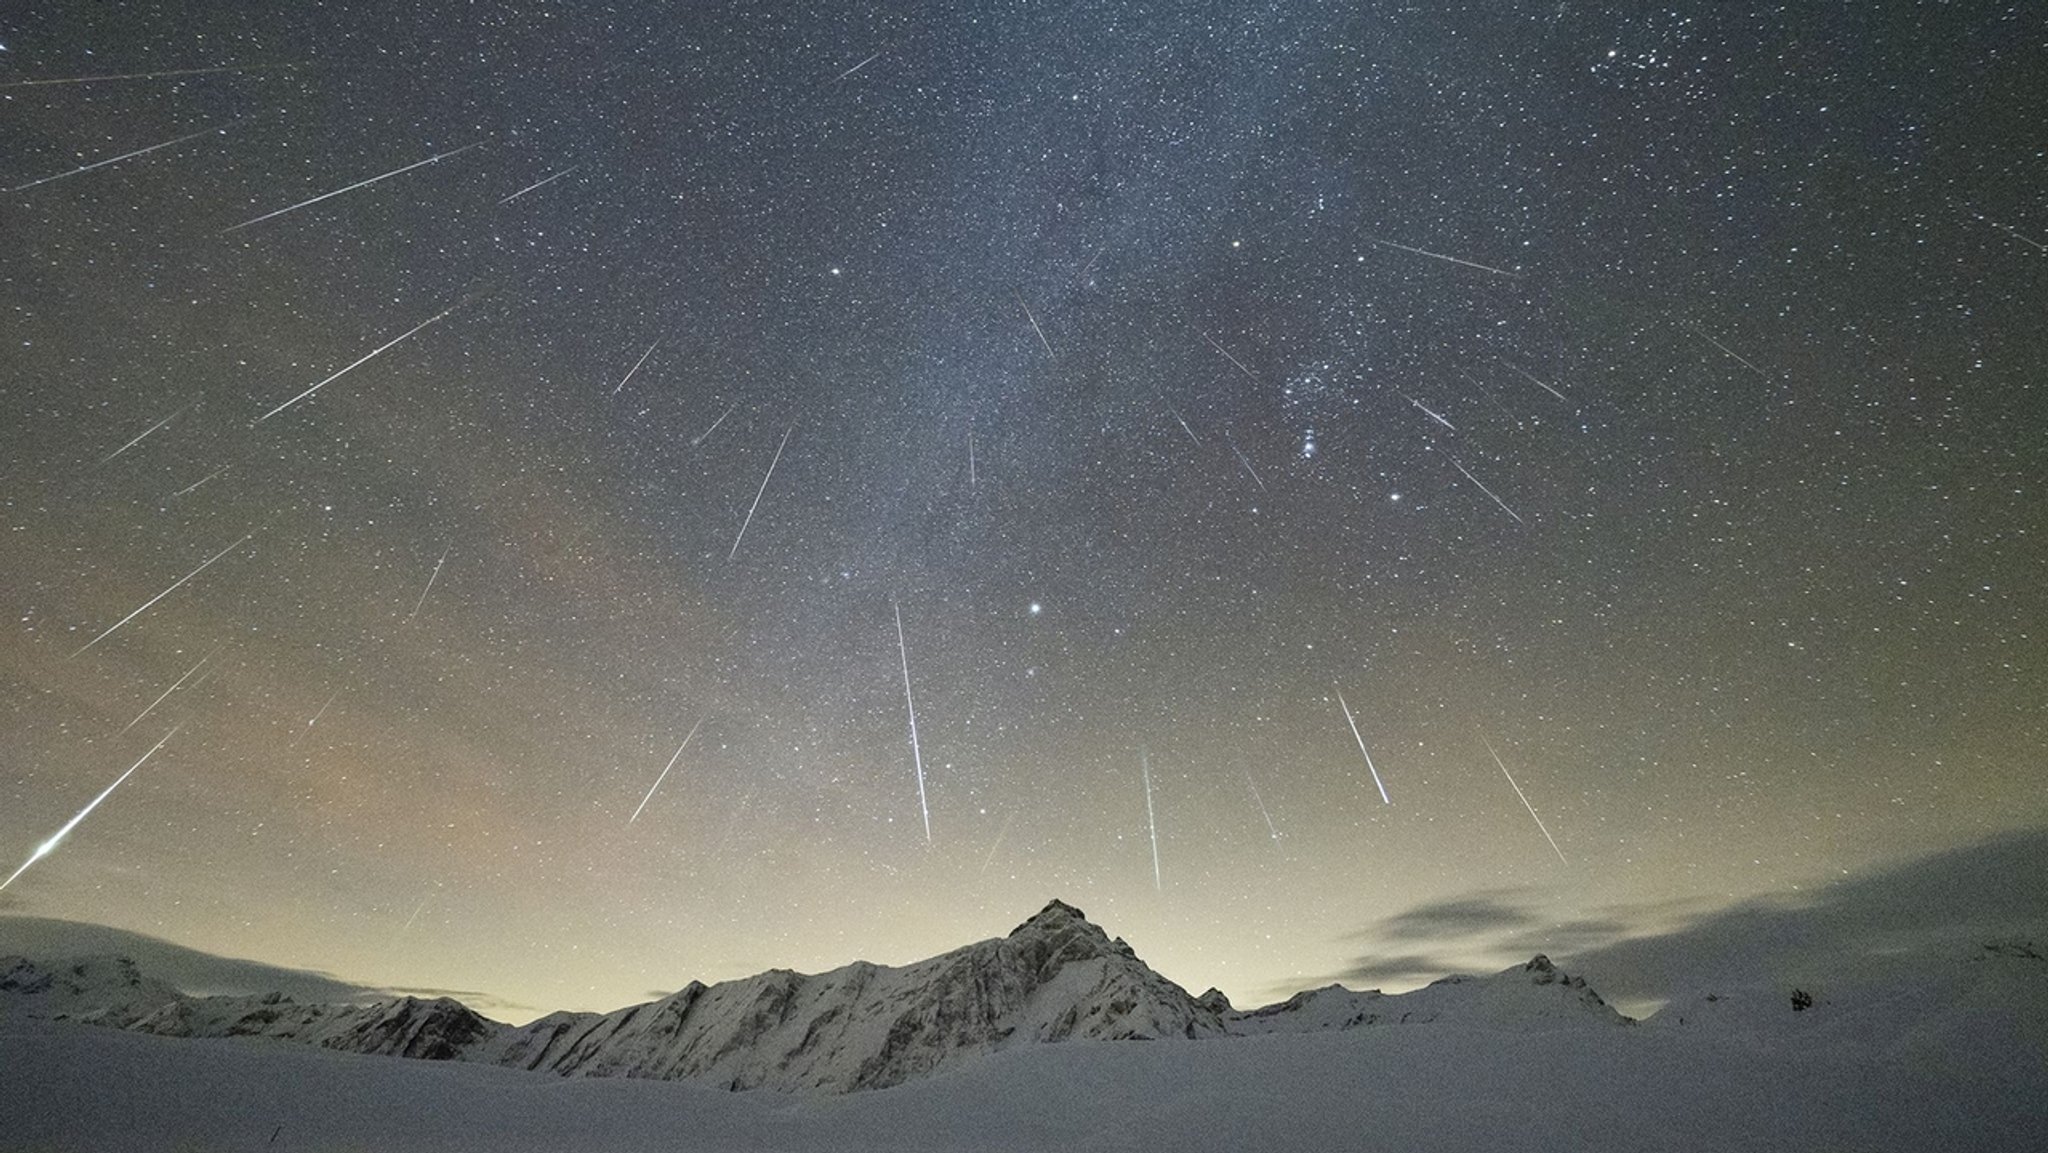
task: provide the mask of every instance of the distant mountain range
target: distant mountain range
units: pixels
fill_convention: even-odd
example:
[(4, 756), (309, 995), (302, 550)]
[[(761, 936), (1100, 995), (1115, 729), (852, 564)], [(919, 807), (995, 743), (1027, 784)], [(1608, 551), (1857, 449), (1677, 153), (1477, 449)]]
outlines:
[(284, 993), (196, 997), (149, 973), (127, 957), (105, 956), (54, 962), (0, 956), (0, 1013), (78, 1021), (145, 1033), (184, 1037), (256, 1036), (349, 1052), (489, 1064), (575, 1077), (623, 1077), (689, 1081), (721, 1088), (841, 1093), (899, 1085), (1004, 1049), (1077, 1040), (1182, 1042), (1444, 1022), (1511, 1031), (1613, 1027), (1631, 1024), (1580, 979), (1567, 976), (1542, 956), (1489, 977), (1449, 977), (1411, 993), (1388, 995), (1330, 985), (1263, 1008), (1239, 1011), (1215, 989), (1196, 997), (1156, 972), (1072, 906), (1055, 900), (1010, 933), (899, 968), (859, 962), (816, 976), (781, 970), (709, 986), (694, 982), (668, 997), (605, 1014), (558, 1012), (519, 1027), (489, 1020), (455, 999), (402, 997), (373, 1001), (307, 1002)]

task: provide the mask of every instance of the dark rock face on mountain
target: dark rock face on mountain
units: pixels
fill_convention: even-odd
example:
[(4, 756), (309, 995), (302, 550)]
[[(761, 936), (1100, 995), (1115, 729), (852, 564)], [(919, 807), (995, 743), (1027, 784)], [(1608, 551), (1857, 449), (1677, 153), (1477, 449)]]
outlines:
[(189, 997), (141, 975), (132, 963), (110, 957), (47, 970), (21, 958), (0, 958), (0, 1006), (180, 1038), (255, 1036), (349, 1052), (495, 1064), (568, 1076), (693, 1080), (728, 1088), (834, 1093), (895, 1086), (1007, 1047), (1075, 1041), (1180, 1041), (1450, 1020), (1535, 1030), (1579, 1023), (1627, 1023), (1588, 988), (1541, 957), (1492, 977), (1448, 979), (1399, 997), (1328, 986), (1264, 1008), (1240, 1012), (1216, 989), (1197, 997), (1147, 967), (1124, 941), (1110, 937), (1074, 907), (1055, 900), (1010, 933), (900, 968), (859, 962), (816, 976), (781, 969), (711, 986), (694, 982), (667, 998), (606, 1013), (555, 1013), (518, 1028), (487, 1020), (454, 1000), (403, 998), (363, 1004), (302, 1004), (276, 993), (258, 997)]

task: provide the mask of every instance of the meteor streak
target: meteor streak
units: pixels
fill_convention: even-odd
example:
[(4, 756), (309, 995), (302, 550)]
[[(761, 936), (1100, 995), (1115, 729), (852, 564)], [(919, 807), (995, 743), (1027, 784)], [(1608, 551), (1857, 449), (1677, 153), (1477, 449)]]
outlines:
[(1144, 785), (1149, 833), (1156, 891), (1163, 892), (1152, 790), (1149, 774), (1149, 756), (1147, 751), (1141, 746), (1141, 772)]
[(254, 535), (250, 532), (211, 557), (189, 573), (92, 639), (72, 654), (74, 658), (96, 645), (100, 641), (142, 613), (169, 594), (198, 575), (218, 560), (234, 551)]
[(413, 610), (405, 620), (409, 624), (416, 617), (433, 585), (452, 547), (452, 540), (444, 550), (431, 573), (429, 579)]
[(1368, 769), (1385, 804), (1391, 805), (1390, 799), (1378, 774), (1352, 714), (1339, 689), (1338, 694), (1340, 703), (1352, 732), (1365, 759)]
[(191, 485), (187, 487), (169, 495), (165, 500), (171, 500), (189, 494), (227, 470), (231, 466), (223, 465)]
[(977, 875), (985, 875), (987, 867), (988, 868), (1015, 818), (1014, 812), (1008, 816), (993, 843)]
[(1262, 492), (1269, 490), (1247, 456), (1243, 453), (1226, 432), (1226, 440), (1240, 464), (1256, 483)]
[(1256, 383), (1259, 379), (1247, 367), (1219, 343), (1198, 328), (1196, 330), (1211, 347), (1227, 359), (1243, 373)]
[(210, 660), (223, 646), (225, 642), (218, 644), (196, 664), (179, 678), (157, 698), (122, 729), (118, 735), (123, 735), (143, 719), (182, 685), (188, 679)]
[(737, 536), (728, 557), (729, 561), (733, 559), (763, 495), (790, 435), (793, 431), (793, 423), (786, 431), (766, 473), (761, 485)]
[(1516, 783), (1488, 739), (1481, 733), (1482, 741), (1517, 795), (1562, 863), (1569, 864), (1561, 850), (1522, 791)]
[(839, 74), (835, 79), (835, 83), (843, 80), (852, 76), (881, 55), (882, 51), (877, 51), (850, 68)]
[(1460, 463), (1446, 454), (1446, 456), (1456, 469), (1490, 498), (1519, 524), (1527, 524), (1512, 509)]
[(1036, 320), (1034, 315), (1020, 293), (1013, 289), (1013, 294), (1049, 356), (1056, 359), (1056, 355), (1050, 345), (1042, 329)]
[(696, 722), (661, 773), (650, 788), (640, 804), (629, 819), (629, 825), (634, 822), (680, 757), (703, 722), (703, 717)]
[(20, 87), (68, 85), (112, 81), (145, 80), (236, 72), (249, 72), (304, 67), (306, 62), (268, 65), (224, 66), (118, 74), (104, 74), (73, 77), (23, 80), (0, 84), (0, 89)]
[(1695, 333), (1726, 355), (1752, 371), (1768, 379), (1772, 379), (1770, 374), (1734, 351), (1701, 328), (1695, 324), (1694, 329)]
[(1569, 399), (1556, 388), (1517, 366), (1505, 360), (1499, 361), (1521, 376), (1542, 388), (1560, 400), (1569, 403)]
[(658, 346), (659, 340), (653, 342), (642, 356), (616, 386), (612, 395), (616, 396), (625, 386), (652, 354)]
[(911, 691), (911, 683), (907, 665), (907, 647), (905, 642), (899, 604), (892, 604), (895, 614), (906, 699), (906, 709), (909, 720), (909, 731), (916, 769), (920, 805), (927, 842), (931, 842), (929, 815), (921, 756)]
[(110, 462), (175, 419), (191, 407), (189, 403), (154, 424), (104, 458), (101, 463), (105, 464)]
[(1159, 398), (1183, 430), (1195, 444), (1199, 445), (1201, 442), (1181, 414), (1161, 393)]
[(1279, 836), (1265, 804), (1255, 783), (1246, 770), (1244, 776), (1268, 828), (1271, 839), (1277, 842)]
[(558, 171), (499, 200), (496, 205), (501, 206), (549, 184), (578, 170), (582, 166), (578, 164)]
[(135, 771), (161, 748), (179, 729), (174, 727), (134, 764), (52, 836), (37, 847), (27, 860), (5, 881), (0, 883), (2, 891), (37, 861), (51, 853), (77, 825)]
[(460, 307), (460, 303), (453, 305), (379, 347), (259, 417), (254, 423), (259, 424), (305, 400), (330, 383), (426, 328), (445, 318)]
[(699, 445), (712, 434), (737, 407), (736, 400), (707, 428), (691, 440), (691, 446), (695, 447)]
[(1507, 278), (1517, 279), (1521, 278), (1521, 274), (1474, 262), (1386, 240), (1372, 239), (1371, 243), (1425, 257), (1472, 268)]
[(478, 142), (431, 156), (425, 159), (349, 185), (233, 225), (220, 232), (224, 235), (300, 209), (336, 196), (362, 188), (426, 165), (432, 164), (479, 146)]
[(319, 720), (323, 717), (338, 696), (340, 690), (336, 689), (316, 712), (306, 723), (305, 728), (289, 743), (288, 748), (293, 747), (306, 735), (310, 733)]
[(1399, 393), (1412, 405), (1437, 422), (1453, 432), (1457, 431), (1456, 427), (1450, 423), (1447, 419), (1411, 396), (1404, 393)]
[(5, 190), (9, 193), (20, 192), (37, 186), (80, 174), (177, 145), (207, 134), (226, 130), (223, 125), (208, 127), (176, 138), (25, 183)]

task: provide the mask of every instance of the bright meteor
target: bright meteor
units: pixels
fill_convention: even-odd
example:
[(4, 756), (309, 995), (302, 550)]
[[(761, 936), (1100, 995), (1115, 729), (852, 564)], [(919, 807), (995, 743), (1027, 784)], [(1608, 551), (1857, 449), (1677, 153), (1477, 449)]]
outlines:
[(1385, 804), (1391, 805), (1391, 801), (1377, 772), (1352, 713), (1339, 690), (1338, 694), (1340, 703), (1352, 732), (1365, 759), (1368, 769)]
[(4, 890), (37, 861), (50, 854), (78, 824), (164, 745), (179, 730), (174, 727), (134, 764), (52, 836), (37, 847), (27, 860), (5, 881), (0, 883), (0, 890)]

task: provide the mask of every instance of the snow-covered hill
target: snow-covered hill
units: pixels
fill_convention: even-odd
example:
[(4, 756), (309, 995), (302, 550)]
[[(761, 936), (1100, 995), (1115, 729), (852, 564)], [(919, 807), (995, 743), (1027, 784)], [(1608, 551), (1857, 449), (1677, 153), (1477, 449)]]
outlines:
[[(2048, 963), (2027, 947), (1977, 945), (1928, 958), (1913, 980), (1817, 998), (1809, 1010), (1793, 1013), (1784, 994), (1723, 995), (1713, 1004), (1738, 1010), (1738, 1020), (1620, 1028), (1563, 1020), (1521, 1029), (1441, 1017), (1429, 1026), (1308, 1030), (1222, 1040), (1019, 1044), (882, 1091), (839, 1094), (728, 1093), (704, 1083), (539, 1075), (472, 1063), (392, 1060), (240, 1039), (180, 1040), (62, 1022), (10, 1020), (0, 1032), (0, 1149), (166, 1153), (193, 1149), (441, 1151), (655, 1151), (1172, 1150), (1177, 1153), (1271, 1149), (1620, 1153), (1639, 1150), (1856, 1151), (1868, 1153), (2037, 1148), (2048, 1123)], [(1540, 985), (1519, 966), (1500, 977), (1442, 986), (1446, 998), (1495, 982), (1567, 1003), (1562, 980)]]
[(349, 1052), (490, 1064), (570, 1076), (696, 1081), (720, 1088), (836, 1093), (897, 1086), (1013, 1048), (1069, 1041), (1181, 1041), (1443, 1021), (1517, 1030), (1627, 1023), (1594, 993), (1541, 958), (1489, 978), (1452, 977), (1406, 995), (1390, 996), (1330, 986), (1267, 1008), (1237, 1013), (1214, 991), (1198, 999), (1145, 965), (1123, 941), (1112, 938), (1073, 907), (1056, 900), (1008, 934), (900, 968), (858, 963), (815, 976), (780, 970), (710, 986), (693, 983), (667, 998), (606, 1013), (554, 1013), (519, 1028), (490, 1021), (454, 1000), (405, 998), (368, 1004), (304, 1004), (278, 994), (248, 997), (190, 997), (143, 977), (128, 961), (96, 960), (51, 975), (24, 960), (0, 961), (16, 986), (44, 991), (17, 996), (23, 1011), (174, 1037), (263, 1037)]

